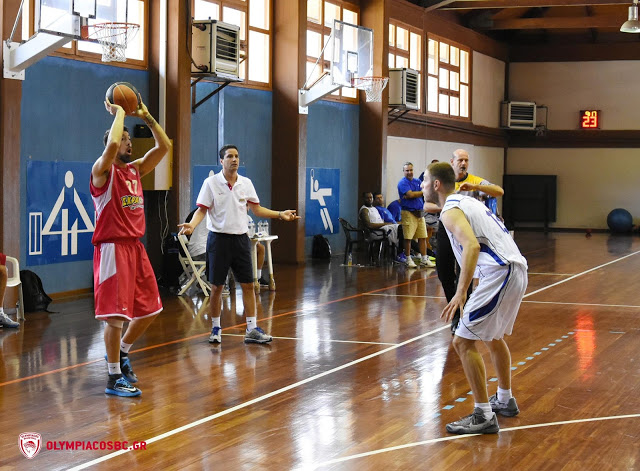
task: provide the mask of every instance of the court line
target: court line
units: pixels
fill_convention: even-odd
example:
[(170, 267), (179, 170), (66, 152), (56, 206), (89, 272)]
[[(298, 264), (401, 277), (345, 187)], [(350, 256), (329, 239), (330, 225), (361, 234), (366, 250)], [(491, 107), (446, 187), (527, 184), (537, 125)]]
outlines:
[[(148, 443), (153, 443), (181, 432), (244, 408), (295, 388), (302, 385), (385, 353), (396, 349), (420, 339), (424, 338), (438, 332), (450, 329), (449, 324), (408, 340), (340, 366), (272, 392), (212, 415), (203, 418), (175, 429), (171, 430), (145, 441)], [(633, 253), (583, 272), (572, 277), (547, 286), (524, 296), (525, 297), (535, 294), (595, 270), (637, 254), (640, 253), (640, 250)], [(125, 450), (121, 450), (80, 465), (70, 469), (73, 471), (83, 469), (108, 460), (133, 450), (133, 446)], [(344, 298), (342, 299), (350, 299), (384, 290), (390, 288), (381, 288), (366, 293), (362, 293)], [(441, 441), (449, 439), (449, 436), (434, 440)], [(425, 281), (434, 275), (414, 281)], [(412, 283), (412, 281), (394, 285), (400, 286)], [(336, 300), (324, 304), (331, 304), (338, 301)]]
[[(211, 415), (177, 428), (164, 433), (144, 441), (148, 444), (156, 442), (210, 421), (247, 407), (321, 378), (375, 357), (404, 346), (450, 328), (449, 324), (440, 327), (400, 343), (326, 371), (279, 389), (217, 413)], [(133, 450), (133, 446), (129, 448), (112, 453), (83, 464), (77, 466), (70, 469), (70, 471), (81, 470), (116, 457)]]
[[(397, 343), (381, 342), (376, 342), (356, 341), (346, 340), (324, 339), (315, 339), (320, 342), (339, 343), (354, 344), (377, 345), (384, 345), (393, 346), (398, 345)], [(272, 336), (274, 340), (275, 339), (288, 340), (294, 340), (301, 341), (305, 339), (300, 338), (290, 337)], [(245, 337), (245, 334), (221, 334), (224, 336)]]
[(523, 303), (551, 304), (568, 305), (582, 306), (605, 307), (610, 307), (631, 308), (640, 308), (640, 305), (628, 305), (606, 304), (584, 303), (558, 302), (554, 301), (533, 301), (527, 300), (529, 301), (523, 301)]
[(533, 272), (528, 272), (529, 275), (535, 275), (554, 276), (571, 276), (575, 274), (571, 273), (573, 274), (557, 273), (551, 273)]
[[(430, 444), (479, 436), (480, 434), (467, 434), (465, 435), (454, 435), (416, 442), (385, 448), (348, 456), (327, 461), (312, 465), (312, 468), (305, 467), (302, 469), (317, 469), (321, 467), (370, 456), (383, 453)], [(546, 427), (575, 424), (588, 422), (592, 422), (633, 418), (640, 418), (640, 414), (626, 414), (628, 415), (600, 417), (543, 423), (505, 428), (500, 428), (500, 433)]]
[(438, 296), (416, 295), (404, 295), (389, 293), (391, 294), (373, 293), (367, 293), (364, 295), (369, 296), (378, 296), (399, 297), (421, 298), (440, 299), (445, 299), (445, 297), (443, 296)]
[(523, 298), (531, 296), (545, 290), (556, 286), (572, 280), (576, 278), (609, 265), (613, 264), (640, 253), (640, 250), (632, 253), (609, 262), (605, 263), (562, 280), (527, 294)]
[[(102, 358), (97, 359), (44, 372), (29, 376), (0, 383), (0, 387), (22, 382), (49, 375), (104, 361)], [(367, 295), (367, 294), (425, 281), (436, 276), (434, 275), (429, 275), (427, 277), (396, 284), (367, 292), (349, 296), (318, 304), (314, 307), (320, 307), (335, 303), (344, 301)], [(209, 336), (209, 332), (199, 334), (141, 348), (129, 351), (131, 353), (136, 353), (154, 349), (191, 340)], [(257, 319), (261, 322), (292, 314), (304, 312), (304, 309), (297, 309), (272, 316)], [(222, 331), (246, 326), (246, 321), (245, 323), (223, 328)]]

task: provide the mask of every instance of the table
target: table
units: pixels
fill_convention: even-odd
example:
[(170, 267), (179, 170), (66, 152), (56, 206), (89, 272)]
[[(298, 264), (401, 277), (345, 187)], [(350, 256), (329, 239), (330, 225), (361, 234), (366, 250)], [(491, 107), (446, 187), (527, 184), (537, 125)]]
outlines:
[(257, 243), (262, 241), (265, 245), (265, 257), (267, 264), (269, 275), (269, 291), (275, 291), (275, 282), (273, 274), (272, 256), (271, 249), (271, 242), (278, 239), (278, 235), (266, 235), (268, 236), (254, 237), (250, 238), (252, 246), (251, 257), (252, 255), (253, 280), (255, 292), (260, 292), (260, 285), (257, 274)]

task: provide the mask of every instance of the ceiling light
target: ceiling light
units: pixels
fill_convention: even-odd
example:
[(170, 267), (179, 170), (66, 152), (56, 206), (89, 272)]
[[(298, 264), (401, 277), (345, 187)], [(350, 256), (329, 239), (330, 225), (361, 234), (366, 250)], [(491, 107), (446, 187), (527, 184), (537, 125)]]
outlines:
[(638, 0), (633, 0), (633, 5), (629, 7), (628, 20), (621, 26), (620, 31), (627, 33), (640, 33), (640, 22), (638, 19)]

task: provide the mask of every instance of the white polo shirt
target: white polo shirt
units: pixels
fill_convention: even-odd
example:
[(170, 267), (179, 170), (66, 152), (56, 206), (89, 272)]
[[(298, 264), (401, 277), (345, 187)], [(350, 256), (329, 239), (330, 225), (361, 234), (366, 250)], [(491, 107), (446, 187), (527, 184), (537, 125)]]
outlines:
[(221, 172), (207, 178), (204, 182), (197, 199), (197, 206), (207, 210), (207, 229), (213, 232), (229, 234), (244, 234), (248, 232), (248, 220), (247, 203), (259, 204), (259, 199), (251, 180), (238, 174), (236, 183), (231, 188)]

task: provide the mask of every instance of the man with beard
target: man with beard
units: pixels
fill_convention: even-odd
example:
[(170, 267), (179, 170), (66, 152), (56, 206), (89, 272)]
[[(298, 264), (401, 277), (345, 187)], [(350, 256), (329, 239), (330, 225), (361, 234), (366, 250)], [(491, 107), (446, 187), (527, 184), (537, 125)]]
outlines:
[[(142, 391), (131, 384), (139, 381), (132, 369), (128, 353), (135, 340), (141, 336), (162, 309), (161, 302), (155, 276), (144, 247), (138, 239), (144, 235), (146, 227), (141, 177), (151, 172), (168, 152), (171, 144), (169, 138), (148, 111), (141, 99), (139, 108), (131, 115), (142, 119), (149, 127), (155, 140), (155, 146), (141, 158), (131, 162), (132, 146), (128, 129), (124, 126), (125, 110), (121, 107), (106, 100), (105, 104), (106, 110), (115, 117), (111, 127), (104, 135), (105, 150), (92, 167), (90, 189), (96, 212), (96, 226), (92, 241), (95, 246), (93, 267), (94, 277), (95, 317), (105, 321), (104, 339), (109, 373), (105, 393), (124, 397), (139, 396)], [(122, 337), (122, 331), (125, 320), (130, 323)]]

